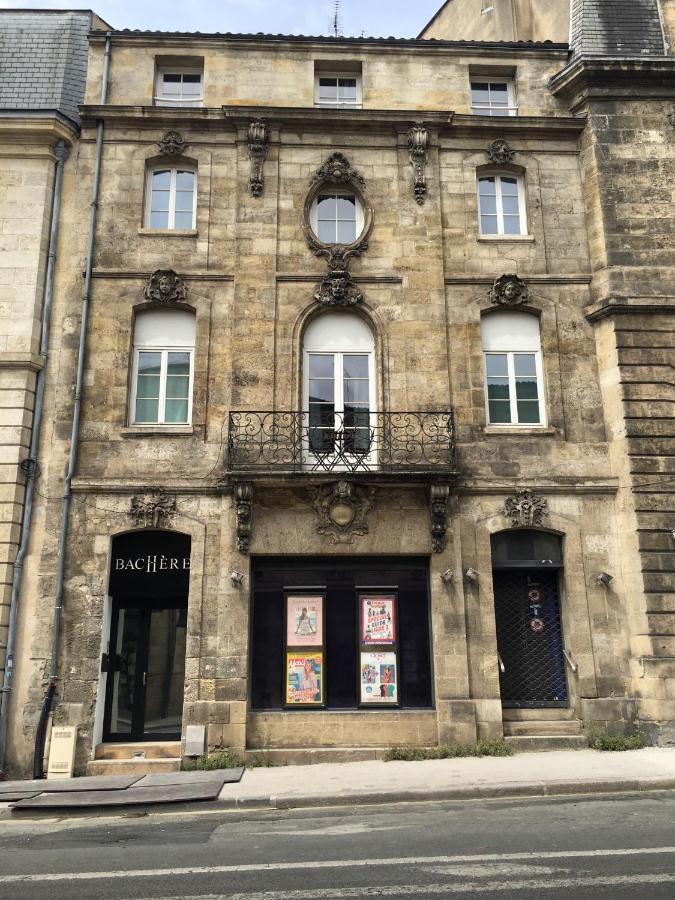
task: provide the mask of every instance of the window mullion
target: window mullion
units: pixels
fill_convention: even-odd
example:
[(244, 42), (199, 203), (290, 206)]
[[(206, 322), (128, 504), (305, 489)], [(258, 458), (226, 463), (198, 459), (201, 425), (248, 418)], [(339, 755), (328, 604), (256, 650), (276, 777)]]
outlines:
[(495, 176), (495, 191), (497, 212), (498, 224), (498, 234), (505, 234), (505, 228), (502, 197), (502, 185), (500, 176)]
[(509, 352), (507, 356), (509, 392), (511, 415), (511, 420), (513, 424), (519, 424), (516, 390), (515, 367), (515, 353)]
[(166, 420), (166, 413), (165, 409), (166, 397), (166, 386), (168, 359), (168, 350), (161, 350), (160, 380), (158, 419), (158, 424), (165, 424)]
[(176, 196), (177, 174), (177, 169), (171, 169), (171, 175), (169, 197), (169, 228), (175, 228), (175, 216)]

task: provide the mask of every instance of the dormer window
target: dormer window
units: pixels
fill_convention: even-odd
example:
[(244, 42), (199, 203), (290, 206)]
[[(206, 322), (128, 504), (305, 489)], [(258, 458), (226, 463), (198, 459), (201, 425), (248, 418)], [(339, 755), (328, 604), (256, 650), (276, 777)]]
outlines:
[(515, 100), (515, 86), (513, 78), (499, 78), (495, 79), (484, 77), (476, 77), (471, 79), (471, 93), (472, 113), (478, 115), (501, 116), (517, 116), (517, 108)]
[(203, 97), (203, 73), (201, 69), (183, 69), (172, 68), (158, 70), (156, 84), (155, 105), (169, 107), (198, 107), (202, 105)]
[(335, 108), (362, 108), (362, 83), (361, 64), (357, 61), (333, 64), (326, 60), (315, 61), (315, 105), (320, 107)]

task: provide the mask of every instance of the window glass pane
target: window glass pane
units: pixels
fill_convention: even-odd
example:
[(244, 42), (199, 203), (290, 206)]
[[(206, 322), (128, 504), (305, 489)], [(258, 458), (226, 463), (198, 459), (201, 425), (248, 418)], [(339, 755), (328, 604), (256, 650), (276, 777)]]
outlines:
[(345, 405), (349, 402), (368, 403), (369, 399), (369, 382), (365, 379), (346, 379), (344, 385)]
[(161, 369), (161, 352), (139, 351), (138, 368), (139, 375), (155, 375), (159, 376)]
[(168, 212), (170, 194), (168, 191), (160, 190), (162, 191), (153, 190), (151, 200), (151, 207), (152, 211), (163, 212)]
[(175, 424), (187, 423), (188, 419), (188, 399), (167, 399), (165, 406), (165, 422)]
[(156, 399), (137, 399), (135, 407), (135, 416), (134, 421), (137, 423), (158, 423), (158, 413), (159, 401)]
[(309, 377), (314, 378), (327, 377), (332, 378), (334, 374), (334, 357), (331, 355), (323, 355), (313, 354), (309, 356)]
[(356, 201), (354, 196), (338, 196), (336, 199), (337, 217), (338, 219), (348, 221), (356, 221)]
[(149, 227), (167, 229), (168, 227), (168, 211), (155, 212), (154, 210), (151, 214)]
[(190, 191), (180, 190), (176, 193), (175, 206), (176, 212), (192, 212), (193, 206), (193, 193)]
[(508, 369), (507, 354), (490, 354), (486, 356), (486, 370), (488, 376), (508, 376)]
[(507, 104), (508, 102), (508, 94), (507, 85), (504, 83), (498, 83), (492, 82), (490, 85), (490, 97), (492, 104), (498, 103)]
[(154, 399), (159, 397), (160, 378), (159, 375), (139, 375), (137, 379), (137, 388), (136, 392), (138, 397), (145, 399)]
[(153, 191), (169, 191), (171, 180), (171, 172), (162, 170), (163, 171), (155, 171), (152, 176), (152, 187)]
[(318, 224), (317, 235), (322, 243), (335, 243), (337, 240), (337, 229), (335, 221), (327, 221), (319, 220)]
[(536, 380), (526, 379), (522, 378), (516, 380), (516, 396), (518, 400), (538, 400), (538, 390)]
[(309, 400), (310, 404), (320, 401), (332, 402), (334, 399), (334, 382), (329, 379), (310, 379), (309, 384)]
[(518, 422), (524, 424), (536, 424), (540, 423), (539, 410), (539, 406), (538, 402), (530, 401), (518, 401), (517, 407), (518, 409)]
[(349, 222), (339, 221), (337, 224), (337, 243), (351, 243), (355, 241), (357, 236), (355, 222)]
[(187, 352), (181, 352), (173, 351), (168, 353), (167, 370), (167, 375), (189, 375), (190, 367), (190, 354)]
[(175, 216), (175, 223), (174, 227), (177, 229), (184, 229), (188, 230), (194, 228), (193, 212), (177, 212)]
[(166, 393), (167, 399), (184, 399), (188, 397), (189, 393), (189, 377), (185, 376), (171, 376), (167, 378)]
[(318, 216), (319, 220), (335, 220), (337, 215), (337, 198), (333, 195), (320, 195), (317, 202)]
[(501, 176), (501, 180), (502, 192), (503, 196), (518, 196), (518, 184), (517, 179), (505, 177)]
[(471, 88), (472, 102), (475, 103), (488, 104), (489, 100), (489, 89), (487, 83), (477, 82), (472, 82)]
[(507, 424), (511, 423), (510, 403), (503, 401), (491, 401), (489, 403), (489, 421), (493, 424)]
[(328, 101), (337, 101), (337, 78), (319, 78), (319, 98)]
[(481, 195), (496, 194), (495, 177), (481, 177), (479, 180), (479, 191)]
[(521, 234), (520, 220), (519, 216), (504, 216), (504, 234)]
[(509, 400), (509, 390), (508, 379), (494, 378), (490, 378), (488, 381), (488, 398), (491, 400)]
[(502, 200), (503, 211), (505, 215), (512, 215), (519, 216), (519, 204), (517, 196), (511, 196), (503, 195)]
[(536, 376), (536, 359), (534, 354), (514, 354), (514, 370), (516, 376)]
[(368, 357), (364, 355), (345, 355), (343, 358), (343, 373), (346, 378), (368, 378), (369, 374)]
[(183, 81), (184, 85), (201, 85), (201, 73), (185, 73), (183, 76)]
[(193, 192), (194, 188), (194, 173), (190, 171), (178, 171), (176, 175), (176, 188), (178, 191)]
[(497, 215), (497, 200), (496, 195), (481, 195), (480, 200), (480, 206), (481, 214), (486, 215)]
[(333, 403), (310, 403), (309, 412), (309, 419), (311, 427), (329, 428), (333, 429), (335, 424), (335, 415)]
[(180, 73), (163, 73), (163, 80), (165, 84), (180, 84), (182, 77)]
[(357, 86), (356, 79), (340, 79), (339, 90), (339, 96), (341, 100), (354, 101), (357, 99)]
[(481, 234), (498, 234), (497, 220), (497, 216), (481, 216)]

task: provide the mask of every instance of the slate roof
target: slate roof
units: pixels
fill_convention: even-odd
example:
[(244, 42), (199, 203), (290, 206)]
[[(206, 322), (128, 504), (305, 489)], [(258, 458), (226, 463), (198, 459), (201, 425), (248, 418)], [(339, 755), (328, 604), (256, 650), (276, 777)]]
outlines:
[(571, 44), (573, 57), (603, 56), (628, 57), (663, 56), (667, 53), (657, 0), (572, 0), (572, 37)]

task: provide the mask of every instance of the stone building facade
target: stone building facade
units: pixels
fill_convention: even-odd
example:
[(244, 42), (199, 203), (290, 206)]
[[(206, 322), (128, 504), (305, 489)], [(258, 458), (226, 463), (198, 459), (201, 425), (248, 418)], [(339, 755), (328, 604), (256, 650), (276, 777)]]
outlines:
[[(666, 372), (672, 368), (672, 231), (666, 195), (674, 143), (664, 85), (674, 66), (665, 43), (618, 65), (616, 46), (602, 45), (590, 60), (583, 23), (572, 43), (358, 39), (91, 30), (86, 97), (56, 283), (47, 425), (52, 450), (40, 473), (32, 551), (27, 560), (10, 728), (10, 764), (28, 768), (51, 675), (54, 722), (79, 726), (77, 771), (103, 772), (153, 757), (153, 767), (175, 767), (186, 743), (297, 760), (377, 756), (394, 744), (430, 745), (504, 735), (519, 746), (580, 746), (591, 729), (632, 730), (637, 722), (656, 740), (673, 740), (673, 553), (668, 461), (672, 404)], [(64, 555), (59, 555), (64, 470), (72, 447), (73, 386), (79, 353), (86, 353)], [(95, 173), (100, 171), (84, 352), (80, 340), (80, 284)], [(48, 671), (61, 557), (64, 609), (59, 621), (57, 672)]]

